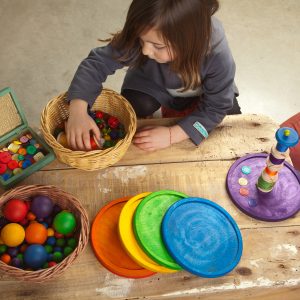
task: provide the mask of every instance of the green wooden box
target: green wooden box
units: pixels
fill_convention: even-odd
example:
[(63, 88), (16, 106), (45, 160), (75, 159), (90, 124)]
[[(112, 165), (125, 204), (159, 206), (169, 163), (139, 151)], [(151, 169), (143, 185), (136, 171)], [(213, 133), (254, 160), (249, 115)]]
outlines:
[[(31, 164), (25, 168), (20, 167), (21, 171), (15, 172), (16, 174), (8, 167), (8, 163), (3, 166), (3, 161), (1, 162), (2, 166), (2, 172), (6, 167), (6, 172), (0, 175), (0, 185), (5, 189), (12, 187), (36, 171), (53, 161), (55, 157), (52, 150), (40, 136), (29, 127), (21, 106), (14, 92), (9, 87), (0, 91), (0, 152), (9, 152), (11, 156), (16, 155), (23, 160), (27, 159), (31, 161)], [(18, 152), (11, 152), (6, 148), (11, 144), (17, 144), (22, 137), (27, 135), (32, 137), (27, 144), (24, 142), (24, 148), (30, 145), (30, 142), (36, 142), (33, 146), (37, 146), (36, 151), (42, 153), (39, 159), (34, 160), (32, 155), (32, 159), (30, 160), (28, 153), (23, 155)], [(22, 160), (15, 159), (20, 165)], [(22, 144), (19, 146), (22, 148)]]

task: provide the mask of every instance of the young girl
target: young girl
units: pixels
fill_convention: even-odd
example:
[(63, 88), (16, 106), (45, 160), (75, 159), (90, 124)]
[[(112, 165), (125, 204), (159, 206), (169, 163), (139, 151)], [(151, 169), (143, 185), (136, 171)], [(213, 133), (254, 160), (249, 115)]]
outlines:
[(227, 114), (241, 113), (235, 97), (237, 91), (234, 84), (235, 66), (222, 26), (218, 20), (212, 16), (219, 8), (218, 0), (133, 0), (129, 9), (124, 27), (121, 31), (114, 35), (107, 46), (93, 49), (85, 60), (80, 64), (69, 89), (67, 99), (70, 103), (70, 113), (66, 128), (68, 143), (74, 149), (89, 150), (91, 131), (98, 139), (100, 135), (99, 129), (87, 112), (101, 91), (103, 82), (118, 69), (128, 66), (129, 67), (122, 86), (121, 93), (132, 105), (138, 117), (145, 117), (151, 115), (162, 106), (168, 107), (176, 110), (184, 110), (189, 107), (193, 106), (194, 110), (175, 125), (170, 127), (158, 126), (141, 128), (134, 136), (133, 143), (142, 150), (151, 151), (167, 147), (173, 144), (189, 138), (197, 145), (220, 123)]

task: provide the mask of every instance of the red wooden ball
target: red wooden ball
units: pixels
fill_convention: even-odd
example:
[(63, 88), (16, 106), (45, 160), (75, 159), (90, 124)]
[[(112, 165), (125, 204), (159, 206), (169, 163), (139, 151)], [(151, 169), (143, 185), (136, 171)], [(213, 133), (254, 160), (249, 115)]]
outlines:
[(28, 211), (28, 208), (24, 201), (17, 199), (12, 199), (8, 201), (4, 208), (3, 213), (6, 219), (7, 219), (12, 222), (21, 222), (25, 218)]

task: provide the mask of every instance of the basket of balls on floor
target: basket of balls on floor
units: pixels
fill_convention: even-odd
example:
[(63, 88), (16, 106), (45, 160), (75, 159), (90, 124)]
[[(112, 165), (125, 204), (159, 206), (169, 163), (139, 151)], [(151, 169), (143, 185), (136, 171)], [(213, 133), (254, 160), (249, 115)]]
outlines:
[(88, 242), (89, 232), (89, 223), (87, 214), (78, 199), (54, 186), (46, 185), (28, 185), (26, 186), (21, 186), (7, 192), (0, 197), (0, 271), (4, 272), (8, 275), (20, 280), (35, 282), (42, 282), (55, 277), (63, 273), (67, 267), (71, 265), (78, 256), (84, 249)]
[(66, 93), (60, 95), (54, 98), (47, 104), (42, 113), (41, 120), (41, 126), (43, 135), (47, 143), (53, 148), (58, 160), (73, 167), (89, 171), (99, 170), (112, 165), (119, 161), (126, 152), (131, 143), (133, 137), (136, 130), (136, 115), (131, 105), (124, 97), (113, 91), (108, 89), (103, 89), (101, 93), (97, 98), (91, 110), (91, 116), (95, 121), (99, 128), (101, 133), (101, 139), (97, 140), (93, 134), (90, 138), (92, 151), (73, 151), (68, 145), (64, 129), (65, 121), (69, 118), (68, 105), (66, 101)]

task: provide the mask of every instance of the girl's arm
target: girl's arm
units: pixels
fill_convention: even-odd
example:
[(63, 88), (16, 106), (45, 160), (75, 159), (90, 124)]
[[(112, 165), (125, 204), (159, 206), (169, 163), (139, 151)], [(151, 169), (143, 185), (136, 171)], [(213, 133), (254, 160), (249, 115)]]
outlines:
[[(176, 126), (172, 127), (172, 143), (180, 142), (185, 139), (190, 138), (196, 145), (200, 144), (202, 140), (207, 138), (210, 132), (223, 120), (227, 113), (232, 107), (235, 91), (234, 87), (235, 64), (225, 38), (225, 36), (222, 41), (208, 59), (203, 68), (202, 87), (203, 92), (202, 99), (194, 111), (187, 116), (181, 119)], [(171, 144), (168, 141), (168, 127), (158, 127), (149, 129), (145, 132), (140, 132), (135, 135), (134, 143), (140, 148), (144, 150), (155, 150), (167, 147)]]
[(87, 58), (82, 61), (77, 70), (72, 81), (67, 94), (67, 100), (70, 104), (70, 114), (66, 126), (67, 141), (73, 150), (91, 150), (90, 139), (90, 133), (93, 132), (98, 137), (100, 137), (100, 133), (98, 128), (93, 120), (88, 114), (87, 110), (94, 104), (95, 100), (102, 90), (102, 84), (108, 76), (112, 74), (118, 69), (122, 68), (124, 65), (117, 61), (117, 58), (121, 56), (121, 53), (113, 49), (110, 45), (93, 49)]

